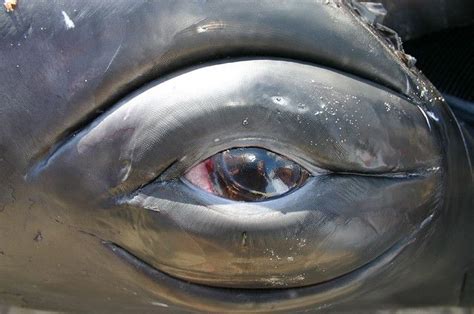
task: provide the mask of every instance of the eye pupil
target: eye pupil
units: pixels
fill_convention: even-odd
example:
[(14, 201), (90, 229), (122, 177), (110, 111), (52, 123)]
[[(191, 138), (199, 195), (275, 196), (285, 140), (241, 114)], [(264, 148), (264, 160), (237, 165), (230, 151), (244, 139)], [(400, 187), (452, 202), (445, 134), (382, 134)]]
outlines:
[(264, 149), (258, 148), (235, 148), (217, 154), (206, 160), (189, 171), (184, 177), (193, 184), (211, 193), (230, 199), (238, 201), (258, 201), (282, 195), (303, 184), (309, 176), (308, 172), (292, 161), (282, 156)]

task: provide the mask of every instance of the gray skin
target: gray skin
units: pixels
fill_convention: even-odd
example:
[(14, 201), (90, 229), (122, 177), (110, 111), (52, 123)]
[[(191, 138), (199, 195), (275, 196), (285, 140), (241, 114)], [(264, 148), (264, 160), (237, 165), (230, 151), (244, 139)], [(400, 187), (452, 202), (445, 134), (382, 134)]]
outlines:
[[(288, 2), (180, 1), (100, 1), (23, 1), (13, 13), (0, 12), (0, 96), (0, 178), (0, 303), (63, 311), (94, 312), (166, 311), (253, 312), (330, 309), (340, 310), (396, 306), (458, 304), (466, 268), (472, 265), (472, 169), (461, 131), (442, 97), (401, 52), (396, 50), (344, 3), (329, 1)], [(218, 198), (180, 180), (188, 168), (226, 148), (256, 146), (283, 154), (312, 173), (307, 183), (290, 194), (266, 202), (240, 203)]]

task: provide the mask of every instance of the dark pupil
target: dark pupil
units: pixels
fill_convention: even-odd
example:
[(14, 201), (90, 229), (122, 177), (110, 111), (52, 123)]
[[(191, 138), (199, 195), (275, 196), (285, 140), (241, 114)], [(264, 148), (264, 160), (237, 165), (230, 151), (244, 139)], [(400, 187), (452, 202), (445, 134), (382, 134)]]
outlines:
[(282, 195), (297, 186), (306, 179), (307, 175), (306, 171), (302, 170), (297, 164), (283, 157), (269, 151), (258, 148), (239, 148), (226, 151), (211, 158), (212, 168), (210, 172), (212, 180), (216, 188), (221, 195), (234, 200), (251, 201), (260, 200)]

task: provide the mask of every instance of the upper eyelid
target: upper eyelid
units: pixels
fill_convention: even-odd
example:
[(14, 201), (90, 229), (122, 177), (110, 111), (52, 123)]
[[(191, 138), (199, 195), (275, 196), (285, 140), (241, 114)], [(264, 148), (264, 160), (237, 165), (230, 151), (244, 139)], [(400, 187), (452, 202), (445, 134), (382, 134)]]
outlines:
[[(62, 136), (58, 136), (59, 139), (52, 145), (49, 150), (45, 150), (39, 153), (37, 157), (32, 160), (37, 160), (32, 164), (31, 168), (38, 168), (43, 164), (65, 145), (74, 137), (78, 134), (89, 129), (98, 121), (102, 119), (118, 108), (129, 99), (143, 92), (146, 92), (149, 87), (154, 85), (157, 83), (165, 83), (174, 77), (186, 74), (202, 67), (206, 67), (206, 64), (195, 66), (191, 66), (187, 69), (181, 70), (176, 73), (171, 73), (166, 77), (158, 78), (153, 81), (147, 83), (143, 86), (131, 91), (127, 94), (120, 94), (123, 98), (114, 98), (115, 104), (109, 100), (105, 105), (94, 110), (95, 114), (89, 114), (76, 122), (74, 126), (70, 127), (64, 131)], [(265, 61), (280, 61), (285, 62), (285, 59), (262, 56), (255, 60), (242, 58), (237, 58), (233, 60), (225, 60), (229, 63), (235, 62), (256, 61), (260, 60)], [(397, 93), (397, 89), (389, 89), (384, 85), (382, 86), (378, 86), (378, 88), (388, 91), (388, 95), (396, 95), (393, 93)], [(349, 77), (353, 77), (353, 74), (340, 72), (340, 69), (336, 69), (335, 72)], [(326, 69), (323, 64), (322, 66), (316, 64), (308, 64), (314, 66), (315, 68)], [(396, 94), (397, 96), (408, 100), (405, 95), (400, 94)], [(306, 64), (304, 61), (295, 61), (296, 64)], [(220, 61), (218, 59), (216, 64), (218, 65)], [(370, 84), (374, 84), (374, 83), (366, 81)]]
[[(190, 154), (194, 149), (201, 152), (208, 152), (222, 144), (241, 139), (245, 142), (250, 139), (273, 146), (281, 145), (280, 151), (290, 144), (303, 153), (296, 153), (302, 160), (332, 171), (345, 171), (357, 173), (376, 174), (391, 172), (415, 171), (421, 167), (436, 167), (440, 162), (437, 148), (423, 116), (416, 106), (399, 97), (373, 85), (329, 70), (310, 65), (286, 61), (264, 60), (249, 60), (203, 67), (153, 85), (126, 99), (61, 146), (53, 154), (31, 169), (29, 175), (36, 176), (52, 172), (79, 173), (93, 169), (89, 184), (102, 186), (106, 194), (117, 189), (124, 192), (132, 191), (159, 176), (172, 162)], [(375, 153), (379, 164), (367, 165), (360, 163), (367, 153)], [(327, 105), (339, 112), (325, 111), (323, 116), (314, 115), (321, 110), (320, 96), (327, 101)], [(409, 153), (393, 157), (390, 150), (393, 144), (399, 149), (408, 149)], [(346, 115), (354, 114), (359, 110), (358, 125)], [(408, 132), (416, 132), (416, 143), (412, 142)], [(392, 107), (390, 112), (385, 111), (384, 100)], [(342, 134), (353, 139), (339, 138), (340, 143), (334, 140)], [(351, 95), (360, 101), (351, 103)], [(304, 100), (305, 109), (297, 105)], [(334, 155), (335, 150), (346, 155)], [(95, 164), (91, 165), (91, 158), (96, 158)], [(401, 117), (394, 115), (399, 109)], [(358, 137), (349, 132), (355, 132), (359, 132)], [(379, 125), (366, 127), (374, 122)], [(340, 95), (335, 100), (332, 95)], [(82, 175), (82, 180), (90, 179)]]

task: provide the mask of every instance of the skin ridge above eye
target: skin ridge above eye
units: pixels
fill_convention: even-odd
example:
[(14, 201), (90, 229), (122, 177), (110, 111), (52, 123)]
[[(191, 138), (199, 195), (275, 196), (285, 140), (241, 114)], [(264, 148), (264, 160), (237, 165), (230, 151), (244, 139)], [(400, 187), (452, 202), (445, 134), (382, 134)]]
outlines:
[[(314, 2), (284, 5), (293, 7), (293, 14), (288, 15), (266, 3), (253, 4), (260, 10), (250, 10), (239, 3), (176, 3), (180, 9), (168, 15), (168, 3), (159, 1), (152, 3), (116, 4), (118, 10), (103, 10), (102, 5), (92, 1), (81, 7), (84, 13), (77, 17), (86, 20), (96, 16), (95, 12), (107, 12), (106, 18), (94, 22), (94, 26), (84, 23), (73, 36), (63, 26), (60, 7), (48, 8), (39, 3), (33, 3), (23, 6), (25, 22), (20, 26), (6, 18), (4, 29), (9, 38), (22, 39), (32, 21), (39, 21), (53, 36), (47, 39), (57, 44), (56, 49), (47, 52), (34, 42), (44, 42), (44, 32), (31, 33), (24, 45), (4, 50), (12, 60), (20, 57), (25, 81), (30, 90), (29, 97), (47, 92), (37, 90), (34, 78), (37, 60), (24, 55), (31, 49), (24, 49), (26, 44), (35, 51), (40, 58), (43, 72), (55, 72), (55, 84), (64, 88), (48, 91), (48, 101), (53, 111), (60, 107), (64, 114), (54, 118), (54, 123), (36, 121), (41, 131), (41, 137), (46, 136), (45, 144), (35, 154), (35, 160), (42, 159), (51, 147), (50, 143), (57, 143), (71, 136), (101, 115), (101, 111), (111, 109), (112, 105), (137, 88), (159, 77), (205, 62), (213, 61), (218, 62), (215, 58), (260, 56), (264, 58), (278, 57), (299, 60), (332, 67), (380, 83), (396, 92), (407, 94), (414, 90), (415, 80), (407, 69), (401, 68), (386, 45), (377, 36), (366, 31), (364, 23), (345, 5), (336, 9)], [(354, 46), (351, 40), (352, 36), (346, 29), (358, 30), (358, 35), (380, 52), (376, 59), (367, 54), (366, 45)], [(88, 54), (75, 55), (73, 47), (79, 45), (90, 51), (97, 51), (99, 43), (101, 51), (91, 63)], [(329, 36), (323, 29), (336, 17), (340, 25), (347, 25), (337, 30), (338, 36)], [(120, 24), (120, 15), (122, 10), (127, 12), (133, 31), (126, 31)], [(166, 32), (157, 34), (154, 30), (164, 28), (176, 30), (176, 36), (168, 37)], [(158, 36), (159, 40), (148, 40), (145, 30)], [(57, 14), (58, 19), (44, 20), (45, 14)], [(211, 25), (224, 25), (232, 29), (214, 29)], [(210, 19), (206, 12), (215, 12), (215, 19)], [(255, 32), (251, 37), (246, 35), (250, 28)], [(75, 92), (71, 93), (65, 86), (73, 86)], [(127, 59), (127, 55), (133, 55), (134, 59)], [(16, 86), (10, 86), (6, 89), (14, 90)], [(108, 32), (109, 36), (98, 36)], [(136, 51), (142, 51), (141, 55), (136, 55)], [(97, 35), (90, 41), (91, 34)], [(181, 19), (185, 24), (175, 22)], [(258, 18), (262, 14), (268, 18)]]

